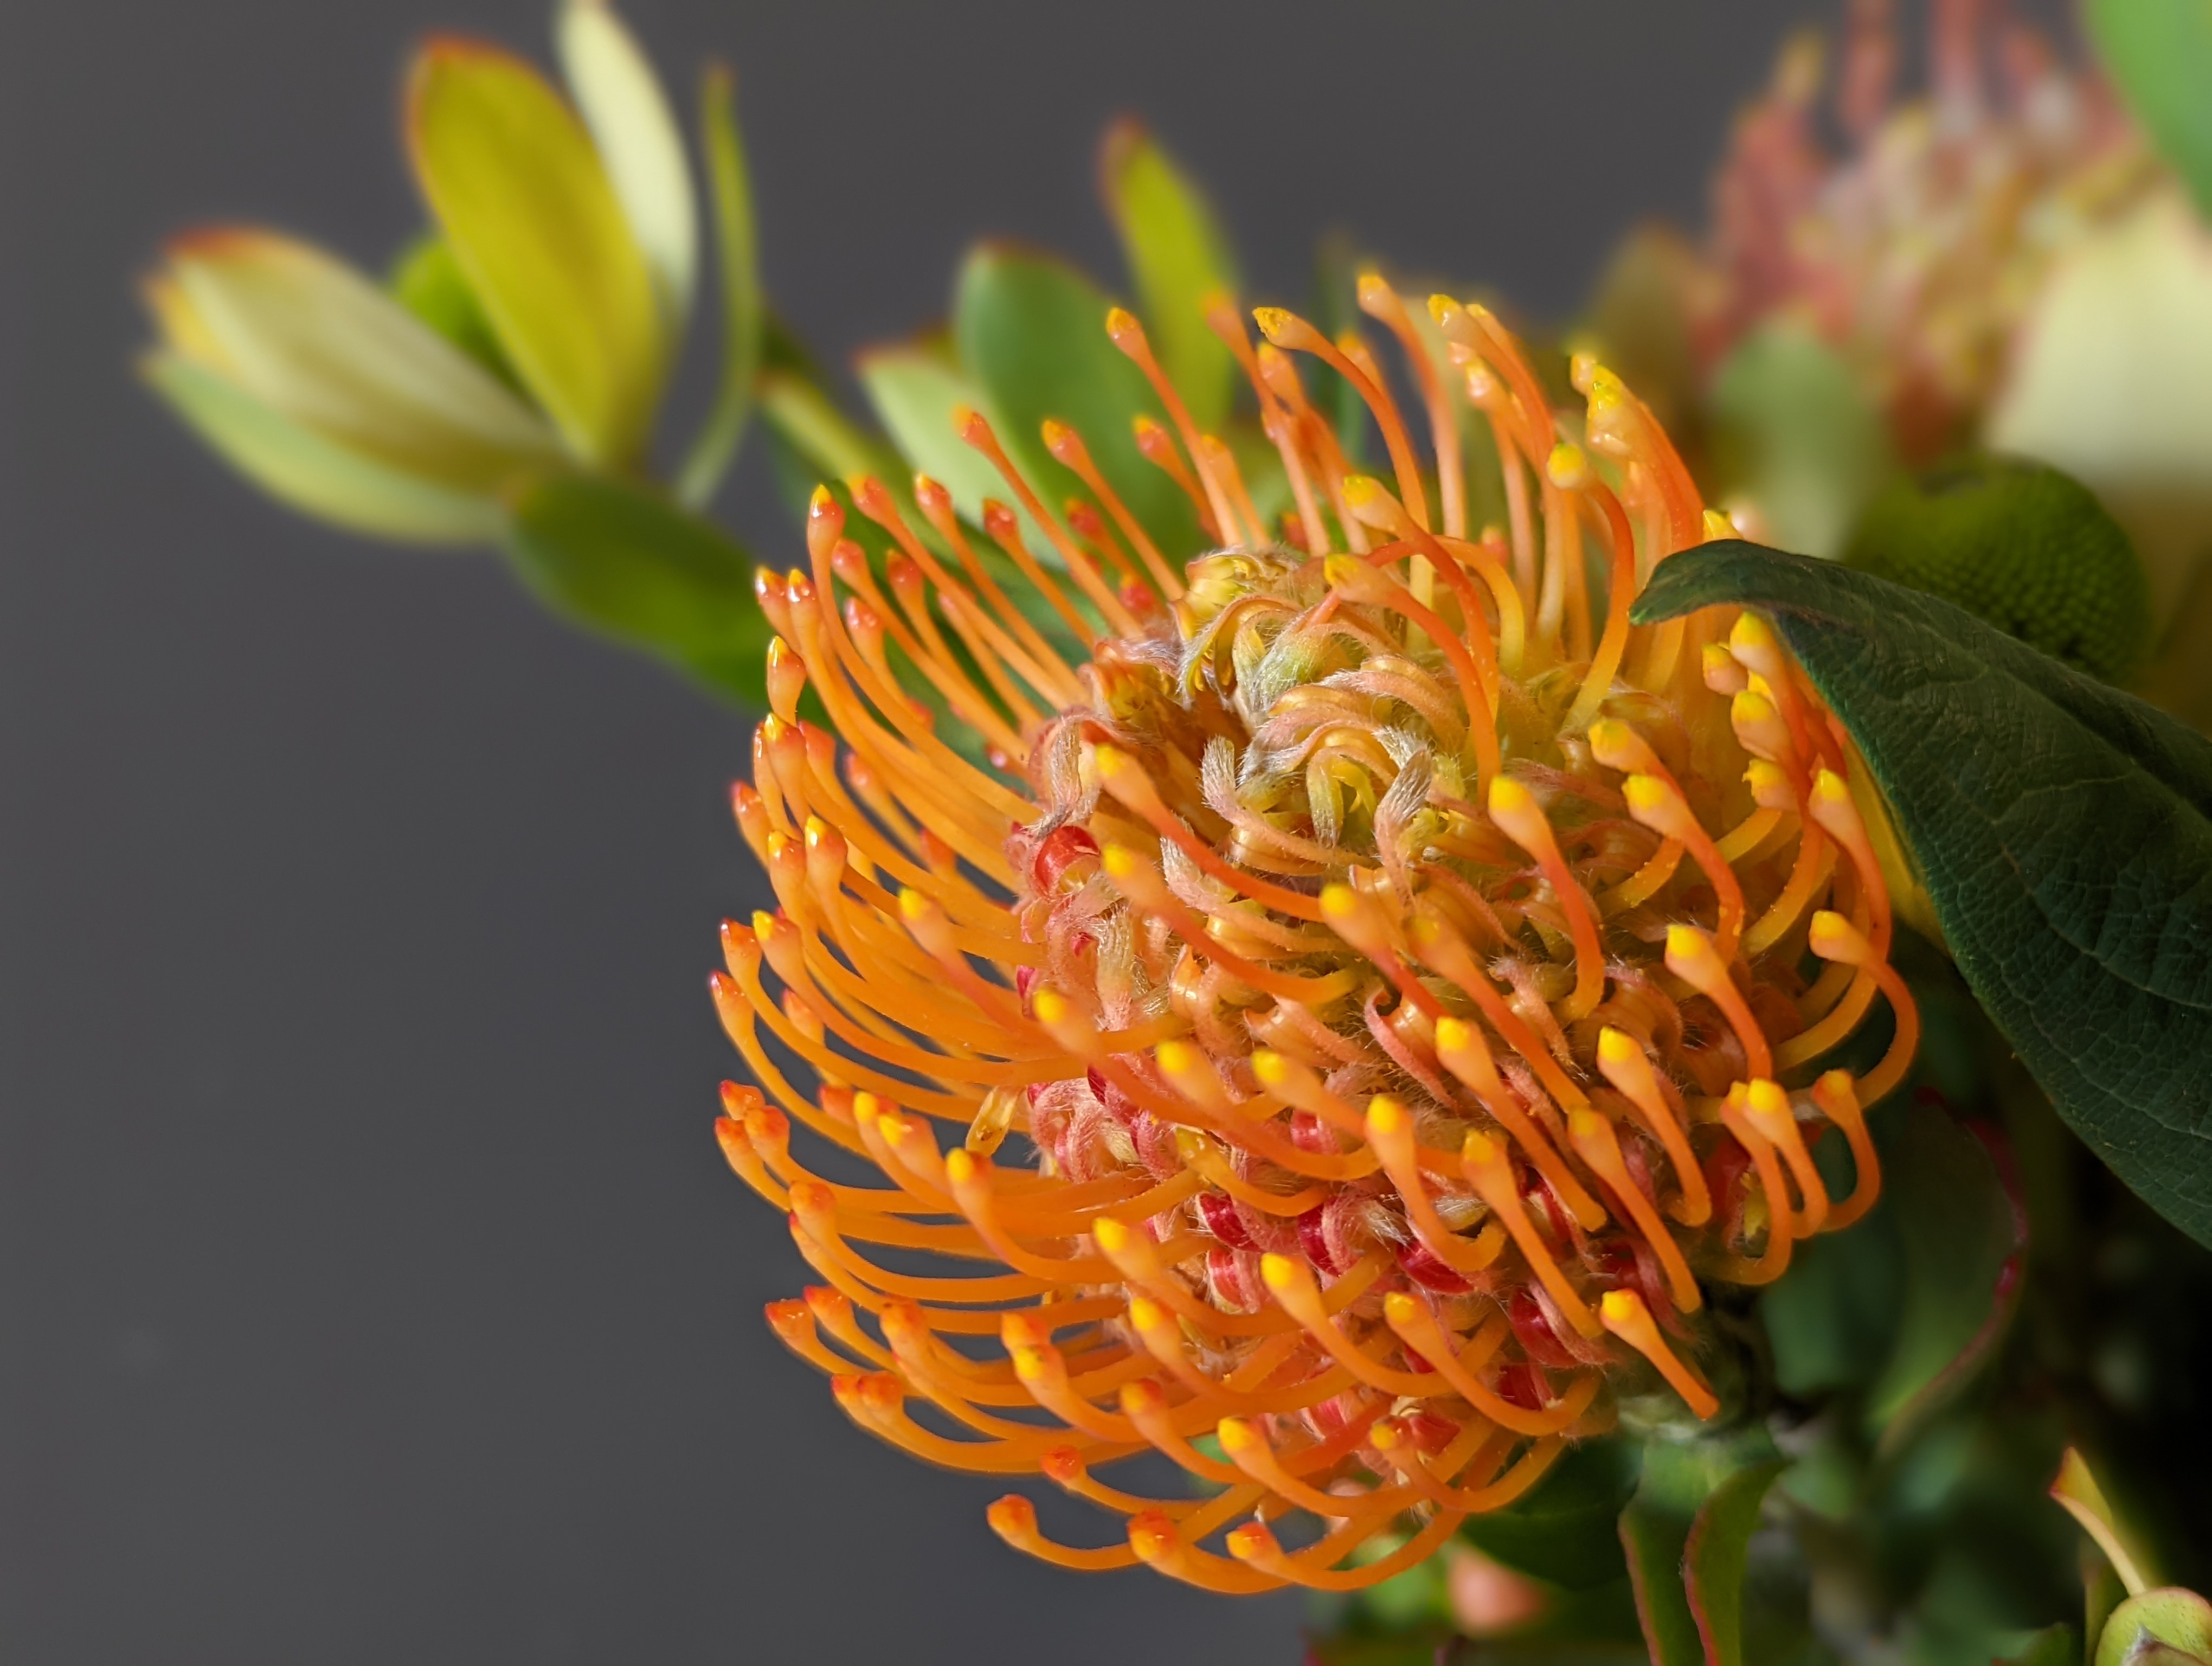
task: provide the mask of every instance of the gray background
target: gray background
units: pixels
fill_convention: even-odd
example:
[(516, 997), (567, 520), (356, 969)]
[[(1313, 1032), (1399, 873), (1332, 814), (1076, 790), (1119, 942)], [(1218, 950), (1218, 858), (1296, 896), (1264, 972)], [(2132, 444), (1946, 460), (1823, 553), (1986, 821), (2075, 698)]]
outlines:
[[(1207, 1599), (1142, 1573), (1085, 1579), (1016, 1558), (981, 1520), (997, 1485), (930, 1472), (863, 1438), (763, 1328), (759, 1306), (806, 1281), (781, 1222), (724, 1170), (710, 1134), (715, 1080), (735, 1069), (704, 998), (717, 919), (766, 897), (726, 813), (725, 784), (746, 766), (744, 726), (665, 675), (541, 617), (489, 558), (398, 554), (321, 530), (258, 501), (171, 425), (127, 374), (143, 331), (130, 287), (167, 232), (204, 219), (265, 220), (379, 264), (418, 221), (393, 127), (402, 52), (428, 26), (469, 27), (544, 53), (538, 0), (10, 0), (0, 63), (6, 225), (0, 255), (0, 1659), (10, 1663), (865, 1661), (1289, 1662), (1299, 1605)], [(1705, 171), (1790, 22), (1841, 12), (1830, 0), (1222, 6), (1188, 0), (878, 9), (823, 1), (635, 0), (630, 15), (684, 88), (710, 52), (738, 63), (775, 295), (827, 355), (926, 322), (971, 235), (1012, 232), (1116, 271), (1091, 184), (1094, 139), (1114, 112), (1146, 112), (1224, 203), (1259, 290), (1297, 301), (1316, 234), (1343, 223), (1395, 259), (1495, 283), (1540, 313), (1570, 307), (1620, 228), (1640, 212), (1700, 218)], [(798, 547), (755, 457), (722, 509), (764, 554)]]

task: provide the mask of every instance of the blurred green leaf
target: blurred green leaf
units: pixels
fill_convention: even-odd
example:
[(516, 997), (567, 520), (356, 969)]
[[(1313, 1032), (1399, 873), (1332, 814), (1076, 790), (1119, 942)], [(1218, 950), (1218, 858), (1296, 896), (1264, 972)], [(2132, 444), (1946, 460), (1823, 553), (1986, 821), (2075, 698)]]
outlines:
[[(1134, 441), (1131, 420), (1140, 412), (1165, 420), (1143, 375), (1109, 341), (1104, 330), (1109, 299), (1075, 269), (1052, 257), (1001, 244), (987, 244), (972, 252), (962, 268), (954, 302), (954, 331), (963, 374), (984, 394), (982, 404), (1009, 456), (1035, 485), (1048, 512), (1056, 514), (1064, 498), (1084, 490), (1078, 477), (1044, 453), (1039, 428), (1047, 417), (1065, 422), (1081, 435), (1101, 473), (1170, 560), (1181, 561), (1200, 549), (1203, 540), (1190, 503), (1168, 476), (1143, 459)], [(989, 495), (1012, 500), (1002, 484)]]
[(727, 69), (718, 65), (708, 72), (702, 93), (702, 143), (708, 162), (723, 305), (723, 356), (714, 401), (705, 424), (678, 471), (676, 490), (679, 501), (696, 508), (709, 500), (738, 447), (757, 393), (756, 382), (763, 363), (766, 309), (759, 268), (751, 185), (734, 106), (734, 78)]
[(2131, 112), (2153, 137), (2162, 155), (2188, 184), (2202, 212), (2212, 216), (2212, 101), (2206, 94), (2212, 82), (2212, 0), (2087, 0), (2082, 10), (2088, 33), (2106, 69), (2117, 82)]
[(395, 260), (387, 283), (393, 298), (412, 315), (518, 392), (521, 386), (486, 315), (443, 237), (434, 231), (422, 234), (405, 248)]
[(1931, 1110), (1909, 1119), (1886, 1165), (1886, 1183), (1898, 1221), (1905, 1270), (1897, 1341), (1888, 1363), (1869, 1391), (1866, 1414), (1870, 1432), (1880, 1432), (1884, 1447), (1893, 1448), (1964, 1388), (1992, 1354), (2018, 1302), (2024, 1227), (1995, 1163), (1982, 1142), (1940, 1111)]
[(1618, 1529), (1628, 1566), (1638, 1620), (1655, 1666), (1705, 1666), (1705, 1645), (1686, 1586), (1685, 1560), (1692, 1531), (1705, 1504), (1732, 1475), (1773, 1466), (1778, 1454), (1765, 1430), (1753, 1427), (1711, 1438), (1686, 1441), (1654, 1440), (1646, 1444), (1638, 1491), (1619, 1518)]
[(1239, 285), (1235, 258), (1228, 238), (1206, 199), (1141, 123), (1125, 118), (1109, 129), (1101, 149), (1102, 190), (1117, 231), (1158, 358), (1201, 431), (1218, 433), (1228, 416), (1239, 374), (1232, 356), (1206, 325), (1202, 306), (1217, 291), (1234, 297)]
[(1748, 1551), (1766, 1493), (1787, 1465), (1783, 1460), (1774, 1460), (1735, 1472), (1719, 1484), (1698, 1513), (1686, 1540), (1682, 1566), (1688, 1602), (1704, 1645), (1708, 1666), (1744, 1666), (1745, 1590)]
[(2100, 1639), (2112, 1614), (2129, 1596), (2124, 1582), (2106, 1556), (2092, 1541), (2082, 1541), (2080, 1560), (2084, 1594), (2084, 1635), (2091, 1640), (2087, 1653), (2094, 1657), (2095, 1640)]
[(2072, 671), (1944, 603), (1848, 569), (1730, 541), (1688, 550), (1661, 565), (1632, 612), (1643, 623), (1727, 601), (1761, 608), (1861, 749), (1916, 860), (1960, 970), (2063, 1116), (2139, 1195), (2202, 1243), (2212, 1239), (2212, 1077), (2202, 1066), (2212, 1046), (2212, 742), (2139, 702)]
[[(1361, 1627), (1393, 1633), (1452, 1626), (1447, 1578), (1448, 1556), (1442, 1553), (1360, 1591), (1357, 1597)], [(1402, 1541), (1382, 1540), (1364, 1547), (1357, 1560), (1364, 1562), (1387, 1553)]]
[(1950, 602), (2009, 635), (2106, 682), (2121, 682), (2142, 662), (2150, 645), (2152, 622), (2148, 581), (2127, 536), (2089, 490), (2049, 465), (2010, 458), (1966, 458), (1914, 478), (1900, 478), (1877, 493), (1857, 520), (1844, 556), (1847, 564)]
[(1254, 423), (1240, 417), (1232, 420), (1219, 436), (1230, 448), (1261, 524), (1279, 534), (1283, 516), (1294, 510), (1295, 499), (1279, 451)]
[(1993, 1666), (2075, 1666), (2081, 1657), (2081, 1645), (2073, 1627), (2060, 1622), (2032, 1633), (2015, 1651), (1996, 1663)]
[(720, 690), (756, 708), (764, 705), (764, 658), (772, 629), (752, 594), (752, 558), (714, 529), (641, 488), (603, 478), (564, 475), (538, 481), (512, 500), (506, 542), (507, 551), (525, 582), (551, 608), (581, 624), (671, 660)]
[(1586, 312), (1585, 326), (1602, 359), (1652, 410), (1677, 447), (1693, 438), (1702, 416), (1702, 378), (1692, 336), (1687, 302), (1696, 280), (1699, 258), (1680, 232), (1664, 224), (1647, 224), (1633, 229), (1619, 243), (1599, 280)]
[(1787, 319), (1763, 325), (1737, 344), (1714, 374), (1711, 398), (1722, 471), (1733, 490), (1747, 494), (1764, 518), (1766, 539), (1779, 547), (1825, 558), (1838, 555), (1862, 504), (1895, 467), (1887, 429), (1845, 363), (1805, 326)]
[(793, 371), (773, 370), (761, 375), (759, 403), (763, 418), (808, 465), (815, 483), (842, 482), (866, 474), (877, 474), (903, 502), (908, 500), (908, 483), (897, 467), (899, 460), (879, 440), (854, 425), (816, 381)]
[(474, 493), (495, 492), (521, 472), (558, 464), (562, 455), (552, 429), (504, 386), (355, 269), (312, 244), (253, 228), (218, 228), (177, 240), (148, 291), (170, 346), (301, 426), (405, 473)]
[[(1316, 250), (1310, 321), (1333, 341), (1347, 331), (1358, 331), (1365, 320), (1357, 304), (1358, 275), (1368, 264), (1354, 240), (1345, 232), (1326, 234)], [(1334, 418), (1340, 446), (1354, 470), (1364, 468), (1369, 456), (1370, 416), (1356, 386), (1346, 378), (1329, 374), (1307, 387), (1317, 410)]]
[(2106, 1559), (2130, 1596), (2141, 1595), (2150, 1584), (2147, 1559), (2141, 1547), (2139, 1534), (2121, 1522), (2080, 1450), (2070, 1445), (2064, 1452), (2058, 1473), (2049, 1489), (2049, 1496), (2072, 1517)]
[(1644, 1656), (1635, 1645), (1600, 1639), (1508, 1636), (1470, 1640), (1449, 1631), (1429, 1630), (1401, 1636), (1358, 1635), (1312, 1639), (1306, 1659), (1308, 1666), (1644, 1666)]
[(2094, 1650), (2094, 1666), (2147, 1666), (2161, 1647), (2185, 1661), (2212, 1662), (2212, 1604), (2194, 1591), (2172, 1587), (2148, 1590), (2121, 1603), (2108, 1620)]
[(1440, 1651), (1452, 1647), (1456, 1638), (1448, 1628), (1435, 1626), (1413, 1633), (1382, 1636), (1358, 1633), (1311, 1639), (1306, 1657), (1308, 1666), (1435, 1666)]
[(1620, 1513), (1636, 1493), (1642, 1468), (1642, 1445), (1629, 1437), (1613, 1437), (1583, 1442), (1569, 1449), (1531, 1493), (1509, 1508), (1472, 1517), (1461, 1528), (1461, 1536), (1505, 1566), (1571, 1590), (1579, 1590), (1620, 1578), (1626, 1569), (1618, 1525)]
[(672, 348), (688, 316), (697, 264), (697, 221), (694, 186), (680, 130), (648, 58), (608, 0), (562, 0), (556, 21), (556, 40), (565, 76), (653, 280), (665, 339)]
[[(1892, 1199), (1886, 1198), (1849, 1231), (1811, 1237), (1794, 1250), (1787, 1273), (1759, 1293), (1757, 1307), (1771, 1348), (1777, 1385), (1786, 1393), (1802, 1399), (1869, 1384), (1880, 1373), (1894, 1345), (1905, 1262)], [(1816, 1154), (1839, 1195), (1850, 1183), (1838, 1142), (1830, 1141)]]
[[(870, 350), (858, 356), (855, 371), (878, 418), (909, 466), (947, 488), (958, 515), (971, 525), (980, 525), (986, 498), (1008, 502), (1012, 496), (990, 462), (957, 437), (951, 416), (958, 408), (986, 409), (984, 391), (930, 346), (909, 344)], [(1023, 514), (1024, 534), (1042, 561), (1056, 565), (1059, 558), (1032, 520)]]
[(263, 490), (310, 515), (378, 537), (424, 544), (489, 544), (498, 538), (502, 522), (497, 503), (406, 474), (337, 443), (289, 419), (218, 374), (171, 352), (157, 352), (141, 367), (149, 384), (201, 438)]
[(599, 463), (622, 464), (637, 454), (648, 431), (665, 363), (665, 341), (646, 262), (594, 146), (574, 114), (529, 64), (495, 48), (446, 36), (430, 42), (416, 61), (408, 93), (407, 128), (412, 160), (422, 190), (517, 371), (580, 454)]

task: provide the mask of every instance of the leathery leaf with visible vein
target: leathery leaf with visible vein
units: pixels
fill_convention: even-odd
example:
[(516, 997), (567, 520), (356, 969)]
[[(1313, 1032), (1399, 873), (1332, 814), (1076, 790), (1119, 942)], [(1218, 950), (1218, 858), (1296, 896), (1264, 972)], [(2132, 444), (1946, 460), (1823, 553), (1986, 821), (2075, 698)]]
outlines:
[(1662, 562), (1632, 610), (1638, 623), (1652, 623), (1721, 603), (1761, 610), (1857, 744), (1912, 854), (1961, 973), (2071, 1128), (2140, 1195), (2200, 1242), (2212, 1244), (2212, 742), (2142, 702), (2080, 674), (1943, 602), (1861, 573), (1744, 543), (1723, 540)]

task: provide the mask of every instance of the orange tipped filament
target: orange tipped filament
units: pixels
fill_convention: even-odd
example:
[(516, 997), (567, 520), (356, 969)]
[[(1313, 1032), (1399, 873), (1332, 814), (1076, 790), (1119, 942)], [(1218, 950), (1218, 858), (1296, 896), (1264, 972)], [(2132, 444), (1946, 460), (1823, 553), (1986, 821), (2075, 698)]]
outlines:
[[(1133, 315), (1108, 325), (1159, 401), (1137, 417), (1138, 451), (1187, 491), (1207, 544), (1190, 549), (1139, 514), (1159, 489), (1062, 420), (1042, 424), (1042, 447), (1085, 491), (1060, 511), (976, 412), (954, 424), (1006, 484), (970, 526), (936, 482), (916, 480), (913, 526), (880, 482), (853, 482), (853, 501), (895, 547), (872, 562), (826, 492), (809, 511), (807, 566), (758, 582), (776, 636), (751, 781), (732, 801), (778, 907), (726, 927), (714, 1008), (758, 1086), (726, 1089), (715, 1134), (734, 1173), (776, 1209), (820, 1282), (767, 1317), (863, 1432), (930, 1462), (982, 1474), (1042, 1477), (1119, 1521), (1085, 1543), (1057, 1542), (1018, 1493), (990, 1506), (989, 1524), (1016, 1549), (1074, 1570), (1138, 1566), (1221, 1593), (1358, 1587), (1411, 1564), (1472, 1512), (1504, 1507), (1627, 1394), (1673, 1393), (1700, 1418), (1720, 1409), (1700, 1361), (1724, 1346), (1698, 1279), (1763, 1282), (1804, 1237), (1863, 1216), (1881, 1184), (1863, 1110), (1902, 1081), (1918, 1032), (1909, 992), (1887, 962), (1892, 916), (1839, 742), (1771, 632), (1729, 616), (1644, 632), (1627, 623), (1632, 587), (1705, 528), (1687, 476), (1649, 412), (1603, 367), (1579, 363), (1587, 443), (1565, 447), (1526, 350), (1479, 307), (1437, 307), (1454, 374), (1434, 364), (1402, 299), (1370, 274), (1359, 298), (1410, 365), (1423, 447), (1368, 346), (1265, 310), (1256, 350), (1223, 302), (1208, 317), (1247, 372), (1289, 494), (1262, 492), (1251, 452), (1198, 430)], [(1384, 437), (1390, 483), (1353, 473), (1301, 374), (1348, 378)], [(1457, 436), (1478, 412), (1499, 445), (1507, 526), (1468, 535), (1473, 487)], [(1881, 1001), (1898, 1040), (1864, 1079), (1819, 1068)], [(1155, 1499), (1117, 1484), (1114, 1465), (1160, 1454), (1221, 1492)], [(1852, 1190), (1830, 1198), (1811, 1154), (1832, 1123), (1854, 1158)], [(1297, 503), (1286, 548), (1255, 503)]]

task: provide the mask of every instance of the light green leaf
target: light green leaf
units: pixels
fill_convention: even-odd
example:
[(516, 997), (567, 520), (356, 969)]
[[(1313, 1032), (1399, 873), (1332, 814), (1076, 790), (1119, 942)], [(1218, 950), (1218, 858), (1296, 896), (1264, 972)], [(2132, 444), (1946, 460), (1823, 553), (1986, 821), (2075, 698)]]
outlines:
[(422, 323), (362, 274), (319, 249), (289, 238), (248, 228), (198, 233), (171, 246), (167, 268), (152, 286), (152, 298), (170, 344), (303, 428), (399, 471), (471, 492), (492, 492), (521, 470), (546, 467), (562, 458), (553, 431), (485, 369)]
[(380, 538), (434, 545), (491, 543), (498, 535), (501, 520), (496, 502), (404, 473), (305, 428), (208, 368), (173, 352), (156, 352), (141, 368), (150, 385), (199, 436), (264, 491), (311, 516)]
[(608, 0), (562, 0), (556, 20), (556, 39), (564, 75), (653, 279), (665, 338), (672, 344), (679, 337), (690, 307), (697, 264), (697, 223), (693, 183), (679, 128), (651, 62)]
[(2050, 1496), (2070, 1514), (2102, 1554), (2130, 1596), (2142, 1595), (2150, 1585), (2150, 1576), (2145, 1572), (2147, 1560), (2135, 1541), (2136, 1535), (2124, 1527), (2079, 1450), (2070, 1446), (2064, 1452), (2059, 1473), (2049, 1489)]
[(1682, 1565), (1690, 1607), (1698, 1626), (1708, 1666), (1744, 1666), (1744, 1602), (1747, 1554), (1765, 1494), (1787, 1464), (1777, 1459), (1740, 1471), (1722, 1482), (1699, 1511), (1686, 1541)]
[(735, 454), (753, 404), (763, 360), (766, 310), (759, 269), (751, 186), (734, 106), (734, 79), (727, 69), (719, 65), (709, 70), (702, 92), (702, 142), (708, 162), (722, 298), (722, 361), (714, 401), (704, 426), (678, 471), (676, 490), (679, 500), (695, 508), (708, 502)]
[(647, 264), (597, 151), (576, 116), (531, 66), (497, 49), (448, 37), (433, 40), (416, 60), (408, 92), (407, 129), (417, 180), (516, 370), (579, 453), (595, 463), (621, 465), (638, 453), (648, 431), (666, 362), (666, 344)]
[(1109, 301), (1086, 277), (1058, 259), (1004, 245), (985, 245), (970, 252), (961, 271), (955, 300), (954, 328), (962, 371), (985, 395), (981, 408), (991, 419), (1001, 443), (1051, 512), (1082, 487), (1079, 478), (1044, 453), (1039, 428), (1047, 417), (1063, 421), (1081, 435), (1099, 470), (1170, 561), (1186, 560), (1205, 544), (1188, 500), (1168, 477), (1143, 459), (1133, 437), (1132, 419), (1140, 412), (1165, 420), (1143, 374), (1109, 342), (1104, 328)]
[(2108, 1620), (2094, 1650), (2094, 1666), (2148, 1666), (2152, 1661), (2212, 1663), (2212, 1605), (2198, 1594), (2185, 1589), (2170, 1587), (2145, 1591), (2120, 1604)]
[[(951, 416), (957, 408), (986, 409), (984, 392), (939, 354), (919, 345), (902, 345), (865, 351), (856, 361), (856, 373), (876, 416), (909, 466), (947, 488), (958, 514), (971, 525), (980, 525), (986, 498), (1010, 502), (1012, 494), (991, 463), (958, 437)], [(1057, 565), (1058, 556), (1034, 521), (1024, 513), (1024, 534), (1042, 561)], [(1009, 437), (1000, 429), (1002, 443)]]
[(1716, 371), (1711, 400), (1723, 476), (1757, 508), (1769, 540), (1781, 547), (1824, 558), (1837, 555), (1862, 504), (1895, 466), (1886, 429), (1847, 366), (1807, 327), (1787, 319), (1764, 325), (1741, 342)]
[(1228, 416), (1239, 372), (1228, 350), (1205, 324), (1203, 304), (1218, 292), (1233, 297), (1238, 287), (1236, 260), (1228, 237), (1204, 196), (1141, 124), (1127, 118), (1111, 126), (1103, 142), (1100, 162), (1103, 194), (1116, 228), (1158, 359), (1202, 431), (1217, 433)]
[(888, 488), (905, 502), (907, 482), (896, 477), (896, 457), (890, 455), (878, 440), (858, 429), (815, 381), (794, 371), (780, 369), (763, 374), (759, 401), (763, 418), (815, 472), (816, 482), (844, 481), (871, 473), (884, 478)]
[(2212, 1237), (2212, 742), (2138, 701), (2069, 669), (1945, 603), (1841, 567), (1725, 541), (1685, 552), (1661, 564), (1632, 613), (1642, 623), (1727, 602), (1761, 608), (1858, 745), (1925, 879), (1928, 894), (1961, 973), (2065, 1120), (2145, 1201), (2203, 1243)]
[(764, 658), (772, 631), (752, 593), (753, 559), (715, 529), (642, 489), (601, 477), (550, 477), (514, 496), (505, 539), (507, 553), (524, 581), (550, 608), (582, 624), (669, 660), (720, 691), (756, 708), (764, 703)]
[(2079, 1564), (2084, 1590), (2084, 1635), (2091, 1640), (2087, 1652), (2094, 1657), (2095, 1639), (2100, 1639), (2111, 1616), (2131, 1594), (2107, 1557), (2092, 1542), (2085, 1542), (2081, 1548)]
[(2153, 137), (2164, 156), (2188, 184), (2201, 210), (2212, 216), (2212, 103), (2205, 94), (2212, 82), (2212, 0), (2088, 0), (2082, 9), (2087, 30), (2104, 66), (2118, 86), (2132, 114)]

